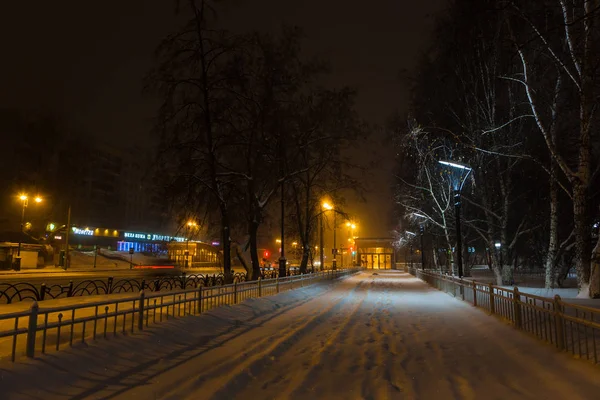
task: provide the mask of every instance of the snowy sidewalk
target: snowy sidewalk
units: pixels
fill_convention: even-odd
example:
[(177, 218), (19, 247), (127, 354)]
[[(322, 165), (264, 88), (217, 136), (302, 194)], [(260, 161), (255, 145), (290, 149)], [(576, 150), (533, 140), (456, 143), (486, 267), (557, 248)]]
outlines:
[(433, 289), (408, 274), (391, 271), (377, 274), (365, 272), (334, 284), (321, 284), (271, 297), (250, 300), (236, 306), (219, 308), (200, 316), (179, 319), (155, 326), (142, 334), (92, 344), (24, 363), (0, 365), (0, 391), (3, 399), (228, 399), (591, 399), (600, 393), (600, 369), (562, 354), (468, 305)]

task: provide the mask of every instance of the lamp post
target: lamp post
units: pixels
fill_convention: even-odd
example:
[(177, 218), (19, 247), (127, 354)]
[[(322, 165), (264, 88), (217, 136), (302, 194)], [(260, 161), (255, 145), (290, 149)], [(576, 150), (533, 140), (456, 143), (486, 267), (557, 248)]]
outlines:
[[(20, 230), (16, 261), (14, 264), (14, 269), (19, 271), (21, 267), (21, 248), (22, 242), (21, 238), (24, 231), (24, 227), (25, 211), (28, 205), (29, 196), (23, 193), (19, 195), (19, 199), (22, 203), (22, 209), (20, 226)], [(37, 203), (41, 203), (43, 199), (39, 196), (36, 196), (33, 200)]]
[[(348, 227), (348, 241), (353, 244), (354, 238), (354, 231), (356, 228), (356, 224), (349, 221), (346, 224), (347, 229)], [(352, 265), (353, 261), (353, 256), (351, 252), (350, 254), (350, 262)], [(343, 265), (343, 253), (342, 255), (342, 267)]]
[(324, 211), (321, 211), (320, 220), (320, 268), (322, 272), (324, 269)]
[(456, 229), (456, 257), (457, 261), (458, 277), (462, 279), (463, 273), (462, 246), (461, 227), (461, 194), (462, 188), (472, 170), (468, 165), (456, 162), (440, 160), (439, 163), (452, 169), (451, 177), (454, 190)]
[(501, 269), (503, 265), (503, 260), (502, 247), (502, 243), (500, 242), (495, 242), (494, 245), (498, 253), (499, 261)]
[[(411, 239), (409, 243), (410, 251), (410, 268), (412, 271), (413, 265), (413, 248), (412, 241)], [(405, 233), (413, 237), (416, 237), (417, 235), (416, 233), (408, 231)]]
[(184, 268), (189, 268), (189, 244), (191, 233), (191, 229), (197, 227), (197, 223), (194, 221), (188, 221), (186, 225), (187, 225), (187, 229), (186, 246), (185, 255)]
[[(336, 265), (336, 257), (337, 253), (336, 242), (336, 214), (334, 209), (333, 232), (333, 242), (332, 253), (333, 257), (332, 262), (332, 270), (335, 270), (337, 266)], [(326, 202), (325, 201), (322, 205), (323, 209), (324, 209), (323, 213), (328, 210), (333, 210), (334, 208), (333, 206)]]
[(421, 218), (422, 221), (419, 224), (420, 239), (421, 249), (420, 247), (421, 255), (421, 269), (424, 270), (425, 268), (425, 263), (424, 240), (424, 222), (428, 217), (425, 215), (418, 213), (413, 213), (412, 215), (416, 217)]
[(69, 237), (71, 229), (71, 206), (69, 203), (67, 217), (67, 222), (65, 236), (65, 253), (64, 266), (64, 270), (66, 270), (70, 267), (69, 250)]

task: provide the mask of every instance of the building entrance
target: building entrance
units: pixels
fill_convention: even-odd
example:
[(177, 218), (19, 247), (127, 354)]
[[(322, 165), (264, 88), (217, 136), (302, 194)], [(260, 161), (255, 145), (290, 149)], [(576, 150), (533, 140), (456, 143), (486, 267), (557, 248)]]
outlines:
[(356, 238), (357, 253), (360, 261), (360, 267), (371, 269), (395, 269), (395, 261), (393, 244), (393, 239), (389, 238)]

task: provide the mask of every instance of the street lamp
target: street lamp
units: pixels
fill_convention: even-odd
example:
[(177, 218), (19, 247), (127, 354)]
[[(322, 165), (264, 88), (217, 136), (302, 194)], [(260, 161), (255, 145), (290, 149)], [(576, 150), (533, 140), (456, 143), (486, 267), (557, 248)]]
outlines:
[[(27, 194), (21, 193), (18, 198), (22, 203), (22, 208), (20, 228), (17, 256), (16, 262), (14, 264), (14, 269), (19, 271), (21, 266), (21, 246), (22, 242), (21, 238), (24, 231), (24, 225), (25, 211), (28, 205), (29, 198)], [(39, 195), (34, 198), (35, 203), (41, 203), (42, 199)]]
[(189, 266), (189, 249), (190, 233), (191, 229), (196, 227), (198, 226), (196, 222), (194, 221), (188, 221), (186, 225), (187, 225), (187, 235), (185, 257), (184, 268), (188, 268)]
[(494, 245), (497, 250), (497, 251), (499, 258), (500, 267), (502, 268), (503, 264), (503, 256), (501, 248), (502, 246), (501, 242), (495, 242)]
[(420, 247), (421, 255), (421, 269), (424, 270), (425, 268), (425, 262), (424, 241), (424, 221), (428, 219), (429, 218), (425, 215), (418, 213), (412, 213), (412, 215), (416, 217), (421, 218), (422, 222), (419, 223), (420, 240), (421, 248)]
[[(413, 265), (413, 249), (412, 240), (409, 241), (410, 255), (410, 267), (412, 271)], [(406, 231), (406, 234), (410, 235), (408, 236), (416, 237), (417, 235), (418, 234), (408, 231)]]
[[(354, 231), (356, 228), (356, 224), (349, 221), (347, 223), (346, 221), (346, 226), (348, 229), (348, 241), (352, 244), (354, 244)], [(351, 252), (350, 254), (350, 259), (352, 265), (353, 263), (353, 256)], [(342, 254), (342, 265), (343, 263), (343, 252)]]
[(438, 162), (443, 165), (449, 167), (447, 171), (451, 178), (451, 182), (453, 186), (455, 203), (457, 245), (456, 246), (458, 277), (462, 278), (463, 274), (462, 255), (461, 221), (460, 217), (461, 205), (461, 194), (462, 188), (467, 178), (472, 171), (472, 168), (468, 165), (452, 161), (439, 160)]
[(333, 244), (332, 253), (333, 257), (332, 262), (332, 270), (336, 270), (337, 268), (337, 254), (336, 233), (336, 213), (333, 206), (326, 202), (323, 203), (323, 208), (326, 210), (333, 210)]

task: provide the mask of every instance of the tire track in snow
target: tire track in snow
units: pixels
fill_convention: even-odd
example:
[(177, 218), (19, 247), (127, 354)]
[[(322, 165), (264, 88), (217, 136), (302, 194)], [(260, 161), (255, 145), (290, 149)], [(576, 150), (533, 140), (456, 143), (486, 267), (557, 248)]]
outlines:
[[(201, 357), (206, 353), (212, 350), (228, 348), (231, 341), (267, 323), (272, 320), (298, 308), (309, 302), (313, 301), (315, 297), (298, 300), (267, 314), (259, 314), (239, 327), (234, 327), (213, 337), (203, 341), (203, 345), (195, 350), (180, 354), (177, 358), (170, 361), (179, 366), (197, 357)], [(156, 390), (155, 397), (160, 398), (175, 390), (181, 386), (189, 377), (185, 375), (170, 379), (168, 384), (163, 383), (160, 388)], [(251, 343), (252, 348), (263, 345), (270, 337), (265, 337)], [(138, 381), (135, 385), (131, 385), (132, 388), (145, 383), (156, 375), (145, 376), (142, 381)], [(220, 367), (222, 363), (216, 363), (204, 371), (212, 371)], [(318, 296), (331, 292), (332, 286), (324, 289)], [(240, 356), (239, 352), (235, 357), (225, 358), (229, 360)], [(293, 329), (293, 326), (286, 326), (286, 330)], [(243, 352), (247, 352), (249, 348), (245, 347)], [(183, 361), (178, 359), (185, 357)], [(207, 315), (210, 316), (210, 310)]]
[[(349, 302), (354, 302), (349, 310), (342, 309), (344, 316), (342, 322), (336, 326), (326, 334), (325, 340), (320, 340), (315, 347), (315, 341), (308, 337), (304, 338), (309, 341), (308, 346), (301, 351), (304, 354), (309, 352), (309, 350), (313, 350), (313, 354), (309, 361), (302, 364), (305, 368), (301, 370), (294, 369), (284, 388), (279, 389), (277, 397), (284, 399), (299, 397), (304, 399), (306, 395), (301, 393), (310, 389), (315, 377), (321, 377), (323, 368), (322, 362), (325, 356), (335, 364), (336, 357), (328, 350), (344, 342), (344, 333), (351, 329), (353, 325), (357, 323), (359, 319), (355, 317), (364, 303), (367, 293), (361, 281), (355, 289), (355, 294), (346, 300)], [(327, 324), (319, 328), (330, 329)], [(291, 363), (299, 362), (292, 357)], [(271, 383), (278, 383), (274, 379)]]
[(172, 390), (167, 399), (180, 399), (186, 396), (193, 399), (202, 398), (230, 398), (227, 393), (236, 393), (241, 389), (267, 366), (272, 364), (273, 358), (285, 352), (298, 338), (312, 330), (316, 326), (333, 315), (336, 310), (344, 305), (347, 299), (353, 295), (355, 289), (360, 286), (360, 282), (350, 290), (343, 289), (352, 281), (352, 277), (341, 282), (333, 288), (334, 299), (325, 308), (309, 307), (313, 301), (319, 301), (325, 294), (316, 297), (299, 307), (294, 308), (280, 315), (279, 319), (285, 318), (289, 312), (308, 307), (309, 314), (304, 313), (301, 320), (293, 324), (280, 329), (275, 336), (267, 336), (253, 344), (243, 355), (237, 354), (227, 358), (199, 374), (196, 378), (190, 381), (181, 383), (178, 388)]

